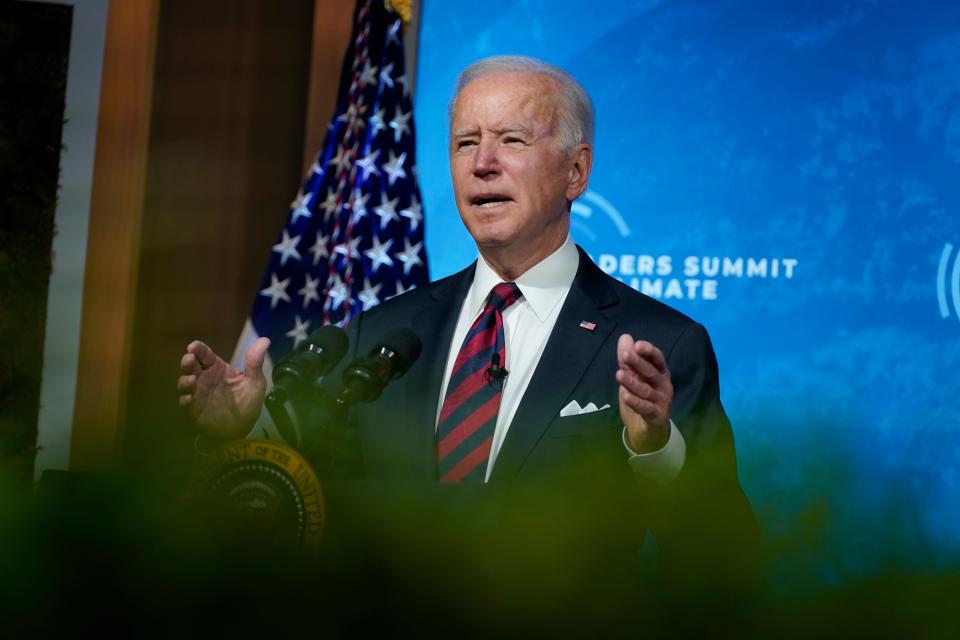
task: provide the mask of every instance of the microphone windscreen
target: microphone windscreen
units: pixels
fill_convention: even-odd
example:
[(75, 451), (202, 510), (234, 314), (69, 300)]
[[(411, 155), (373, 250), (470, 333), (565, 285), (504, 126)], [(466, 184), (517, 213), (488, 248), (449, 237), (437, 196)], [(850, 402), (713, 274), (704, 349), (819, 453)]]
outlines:
[(345, 356), (348, 346), (348, 339), (346, 333), (336, 325), (324, 325), (310, 334), (306, 340), (302, 348), (321, 354), (330, 369)]
[(394, 352), (395, 356), (392, 358), (395, 368), (394, 377), (398, 377), (404, 374), (420, 355), (422, 350), (422, 344), (418, 336), (410, 329), (399, 327), (388, 332), (381, 341), (380, 345)]

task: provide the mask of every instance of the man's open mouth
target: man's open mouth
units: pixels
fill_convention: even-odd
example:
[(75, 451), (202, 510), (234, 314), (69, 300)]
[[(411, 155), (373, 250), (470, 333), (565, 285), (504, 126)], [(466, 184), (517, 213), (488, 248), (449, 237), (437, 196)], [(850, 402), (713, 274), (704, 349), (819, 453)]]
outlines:
[(481, 194), (471, 198), (471, 204), (485, 208), (491, 208), (505, 203), (511, 201), (511, 198), (498, 194)]

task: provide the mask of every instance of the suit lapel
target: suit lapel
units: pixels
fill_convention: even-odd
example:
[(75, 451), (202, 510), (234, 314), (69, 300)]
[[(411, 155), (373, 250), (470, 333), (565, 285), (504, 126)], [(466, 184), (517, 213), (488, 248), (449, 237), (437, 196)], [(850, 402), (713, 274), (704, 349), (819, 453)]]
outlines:
[[(618, 298), (604, 275), (580, 248), (580, 266), (540, 360), (515, 414), (497, 458), (490, 480), (499, 482), (512, 479), (551, 422), (556, 418), (573, 390), (591, 365), (602, 345), (618, 323), (601, 310), (617, 304)], [(583, 321), (596, 323), (596, 328), (591, 331), (580, 326)], [(611, 364), (611, 377), (615, 373)]]
[(401, 421), (407, 432), (401, 440), (412, 448), (410, 458), (413, 462), (412, 472), (416, 479), (433, 481), (435, 474), (434, 429), (440, 389), (450, 344), (463, 301), (473, 280), (475, 264), (439, 283), (430, 291), (431, 301), (413, 316), (413, 328), (420, 337), (423, 347), (420, 360), (425, 366), (413, 369), (408, 374), (407, 387), (409, 391), (406, 404), (407, 419)]

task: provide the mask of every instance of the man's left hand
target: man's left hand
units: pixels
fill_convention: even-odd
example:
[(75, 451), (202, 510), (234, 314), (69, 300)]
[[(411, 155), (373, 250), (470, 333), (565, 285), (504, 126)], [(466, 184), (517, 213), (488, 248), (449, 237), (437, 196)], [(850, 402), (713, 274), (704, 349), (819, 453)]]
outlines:
[(628, 334), (622, 334), (619, 339), (617, 347), (618, 365), (616, 379), (619, 384), (619, 405), (621, 418), (627, 430), (627, 438), (631, 449), (637, 453), (648, 453), (660, 449), (667, 443), (670, 433), (670, 410), (673, 394), (671, 377), (662, 352), (650, 342), (640, 340), (636, 341)]

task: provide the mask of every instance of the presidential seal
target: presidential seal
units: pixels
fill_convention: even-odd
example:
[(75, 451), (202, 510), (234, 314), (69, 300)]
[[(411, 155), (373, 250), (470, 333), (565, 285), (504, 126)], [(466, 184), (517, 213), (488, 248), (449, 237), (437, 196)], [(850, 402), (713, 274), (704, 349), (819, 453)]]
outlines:
[(315, 549), (321, 538), (325, 522), (325, 509), (320, 483), (312, 467), (300, 454), (287, 445), (264, 439), (252, 439), (232, 442), (210, 453), (199, 466), (191, 484), (191, 497), (211, 507), (218, 516), (225, 517), (231, 525), (237, 527), (239, 534), (283, 546), (300, 546), (306, 549)]

